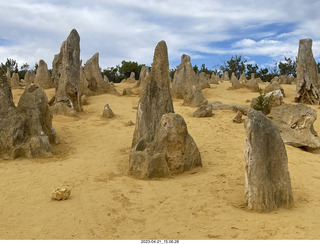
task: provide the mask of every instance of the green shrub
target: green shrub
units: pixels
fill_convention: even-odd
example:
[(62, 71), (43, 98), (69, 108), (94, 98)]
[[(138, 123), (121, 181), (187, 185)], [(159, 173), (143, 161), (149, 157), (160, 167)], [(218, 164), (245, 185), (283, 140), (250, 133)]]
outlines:
[(259, 95), (256, 100), (254, 106), (253, 104), (253, 109), (260, 111), (264, 114), (266, 115), (270, 113), (272, 105), (271, 102), (273, 98), (273, 95), (272, 95), (267, 98), (265, 92), (264, 94), (261, 88), (259, 90), (260, 97)]

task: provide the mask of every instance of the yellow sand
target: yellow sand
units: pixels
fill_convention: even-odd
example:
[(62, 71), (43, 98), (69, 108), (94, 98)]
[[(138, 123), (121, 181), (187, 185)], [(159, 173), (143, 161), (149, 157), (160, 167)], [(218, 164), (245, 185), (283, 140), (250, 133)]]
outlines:
[[(61, 144), (55, 147), (57, 154), (50, 158), (0, 160), (0, 239), (320, 239), (320, 158), (318, 154), (308, 152), (286, 145), (294, 198), (294, 207), (290, 209), (281, 209), (268, 213), (256, 213), (245, 209), (245, 196), (244, 159), (243, 150), (245, 138), (244, 125), (231, 122), (236, 113), (232, 111), (214, 111), (214, 116), (210, 118), (194, 118), (189, 115), (196, 109), (181, 106), (182, 100), (174, 100), (175, 112), (181, 114), (187, 122), (189, 132), (199, 147), (204, 167), (167, 179), (149, 180), (145, 181), (132, 178), (127, 175), (130, 148), (134, 126), (124, 126), (129, 120), (136, 121), (136, 110), (131, 107), (138, 104), (139, 96), (116, 96), (106, 94), (89, 98), (89, 105), (84, 106), (84, 112), (80, 113), (78, 118), (58, 116), (52, 119)], [(247, 100), (259, 95), (246, 89), (229, 91), (230, 82), (224, 82), (219, 85), (211, 85), (210, 89), (203, 90), (203, 94), (210, 102), (219, 101), (226, 103), (249, 104)], [(71, 189), (70, 199), (63, 201), (55, 201), (50, 198), (51, 191), (59, 187), (67, 187)], [(285, 103), (293, 103), (295, 90), (295, 85), (282, 85), (286, 94)], [(105, 119), (101, 117), (103, 108), (107, 102), (116, 115), (114, 119)], [(23, 93), (22, 89), (13, 90), (15, 104)], [(116, 88), (120, 91), (134, 84), (117, 84)], [(54, 89), (46, 90), (49, 100), (54, 94)], [(314, 123), (316, 131), (320, 132), (320, 120)], [(312, 106), (317, 112), (319, 106)]]

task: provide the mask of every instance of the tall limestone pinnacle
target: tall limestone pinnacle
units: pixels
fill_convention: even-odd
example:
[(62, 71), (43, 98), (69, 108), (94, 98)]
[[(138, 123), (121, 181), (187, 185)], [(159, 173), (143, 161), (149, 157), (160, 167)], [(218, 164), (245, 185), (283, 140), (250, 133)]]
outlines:
[(296, 92), (295, 101), (310, 104), (320, 104), (320, 92), (319, 90), (317, 66), (313, 56), (312, 49), (312, 39), (301, 39), (299, 42), (299, 47), (297, 61), (297, 77)]
[(62, 43), (59, 54), (55, 55), (52, 66), (53, 67), (52, 76), (56, 85), (57, 85), (55, 97), (54, 106), (57, 106), (52, 110), (56, 112), (57, 108), (58, 107), (61, 112), (61, 107), (68, 108), (77, 111), (82, 111), (81, 96), (79, 87), (80, 79), (80, 37), (77, 31), (74, 28), (70, 33), (67, 39)]
[(163, 114), (170, 113), (174, 112), (173, 104), (170, 91), (170, 86), (169, 67), (167, 47), (165, 41), (160, 41), (155, 49), (152, 67), (151, 71), (147, 78), (147, 86), (140, 98), (138, 108), (137, 117), (137, 121), (135, 129), (132, 144), (133, 148), (138, 142), (142, 138), (149, 142), (153, 140), (156, 127), (160, 121)]
[(199, 150), (193, 139), (188, 132), (186, 123), (181, 115), (175, 114), (170, 91), (169, 65), (167, 47), (165, 41), (160, 41), (155, 49), (151, 71), (146, 78), (146, 86), (140, 98), (138, 108), (135, 131), (134, 132), (129, 162), (129, 174), (142, 179), (157, 177), (165, 177), (185, 171), (201, 165), (201, 158)]

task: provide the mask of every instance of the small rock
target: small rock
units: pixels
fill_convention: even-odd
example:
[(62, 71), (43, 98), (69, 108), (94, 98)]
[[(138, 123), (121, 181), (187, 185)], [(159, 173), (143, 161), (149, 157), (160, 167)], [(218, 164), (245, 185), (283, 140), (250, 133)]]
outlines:
[(233, 120), (234, 123), (242, 123), (244, 120), (242, 118), (243, 113), (239, 110), (238, 110), (236, 115), (234, 119)]
[(103, 111), (102, 117), (106, 118), (110, 118), (114, 117), (114, 113), (113, 112), (108, 104), (106, 104)]
[(71, 192), (71, 190), (66, 187), (60, 187), (62, 188), (58, 188), (52, 191), (50, 195), (53, 200), (65, 200), (70, 196)]
[(129, 120), (126, 124), (126, 126), (130, 126), (135, 125), (133, 121)]

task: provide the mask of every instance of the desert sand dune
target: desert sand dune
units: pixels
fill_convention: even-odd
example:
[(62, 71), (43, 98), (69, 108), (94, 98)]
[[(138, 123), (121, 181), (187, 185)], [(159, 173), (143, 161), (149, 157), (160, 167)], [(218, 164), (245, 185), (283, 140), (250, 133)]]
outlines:
[[(317, 152), (310, 153), (291, 146), (286, 146), (294, 200), (294, 206), (290, 209), (281, 209), (268, 213), (259, 213), (245, 210), (244, 144), (245, 140), (244, 125), (233, 123), (234, 111), (215, 110), (212, 118), (198, 118), (190, 117), (196, 108), (181, 106), (183, 100), (173, 99), (175, 112), (183, 116), (187, 124), (189, 133), (195, 141), (201, 153), (203, 167), (170, 178), (149, 180), (139, 180), (128, 176), (129, 154), (134, 127), (125, 125), (129, 120), (136, 121), (136, 110), (132, 108), (137, 105), (139, 100), (138, 96), (118, 96), (107, 94), (88, 97), (89, 105), (85, 105), (78, 118), (59, 115), (54, 116), (53, 125), (57, 132), (60, 144), (53, 148), (57, 151), (53, 157), (47, 158), (0, 160), (0, 187), (2, 191), (0, 201), (0, 239), (319, 239), (320, 214), (320, 158)], [(218, 85), (212, 83), (210, 88), (202, 90), (204, 96), (209, 102), (218, 101), (223, 103), (248, 105), (247, 100), (260, 95), (243, 88), (236, 90), (226, 90), (232, 85), (225, 81)], [(71, 188), (71, 197), (63, 201), (51, 201), (50, 192), (61, 185)], [(295, 85), (283, 85), (286, 95), (284, 103), (294, 103)], [(116, 115), (111, 119), (102, 118), (103, 106), (108, 103)], [(23, 91), (22, 89), (13, 89), (14, 102), (17, 102)], [(116, 84), (117, 90), (121, 93), (130, 83)], [(54, 88), (46, 90), (49, 99), (54, 96)], [(315, 130), (320, 133), (320, 123), (319, 118), (314, 124)], [(314, 110), (319, 111), (318, 106), (311, 106)], [(265, 87), (266, 83), (259, 86)]]

